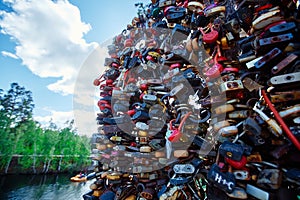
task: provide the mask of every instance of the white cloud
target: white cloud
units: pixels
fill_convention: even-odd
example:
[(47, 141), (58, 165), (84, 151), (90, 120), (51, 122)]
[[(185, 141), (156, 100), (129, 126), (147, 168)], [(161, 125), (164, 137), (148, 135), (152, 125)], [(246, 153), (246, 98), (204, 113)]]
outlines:
[(1, 51), (1, 54), (6, 57), (9, 57), (15, 59), (19, 59), (17, 58), (19, 57), (14, 54), (10, 52), (5, 51)]
[[(49, 85), (48, 89), (65, 95), (73, 93), (75, 81), (76, 77), (81, 65), (88, 55), (98, 45), (95, 43), (87, 43), (82, 36), (91, 30), (91, 26), (81, 21), (80, 12), (78, 8), (70, 3), (66, 0), (59, 0), (55, 1), (47, 0), (5, 0), (10, 3), (14, 12), (1, 12), (0, 26), (2, 29), (2, 33), (12, 36), (16, 42), (15, 55), (22, 60), (22, 64), (26, 66), (35, 74), (41, 77), (59, 77), (61, 79), (54, 83)], [(6, 54), (6, 56), (11, 56), (15, 54)]]
[(101, 47), (94, 43), (89, 43), (84, 40), (84, 34), (91, 30), (91, 26), (81, 21), (79, 9), (68, 2), (68, 0), (58, 0), (54, 1), (48, 0), (5, 0), (10, 3), (14, 12), (6, 12), (4, 11), (0, 13), (0, 22), (1, 32), (11, 36), (14, 42), (16, 41), (15, 53), (2, 52), (2, 55), (19, 58), (26, 67), (33, 73), (43, 78), (52, 77), (60, 78), (59, 80), (47, 86), (49, 90), (65, 95), (73, 94), (73, 111), (64, 112), (53, 109), (46, 109), (48, 115), (36, 116), (33, 118), (44, 126), (48, 126), (51, 119), (60, 129), (66, 126), (65, 122), (74, 119), (79, 134), (84, 135), (90, 135), (97, 131), (96, 114), (98, 110), (94, 110), (96, 105), (95, 98), (99, 98), (99, 90), (93, 85), (93, 81), (104, 69), (104, 60), (107, 55), (106, 45), (111, 43), (111, 40)]
[(41, 123), (42, 127), (47, 127), (49, 126), (49, 122), (51, 121), (56, 124), (58, 128), (63, 128), (68, 126), (69, 125), (65, 123), (75, 118), (75, 127), (77, 130), (78, 134), (90, 136), (97, 131), (96, 117), (96, 113), (82, 110), (66, 111), (59, 111), (51, 110), (48, 108), (44, 108), (44, 110), (49, 112), (49, 115), (45, 116), (35, 116), (34, 119), (40, 123)]
[(71, 120), (74, 119), (74, 115), (72, 111), (68, 111), (64, 112), (63, 111), (47, 110), (51, 113), (49, 115), (45, 116), (35, 116), (34, 119), (42, 124), (43, 127), (47, 127), (48, 126), (50, 121), (51, 121), (56, 124), (59, 128), (63, 128), (66, 127), (66, 122)]

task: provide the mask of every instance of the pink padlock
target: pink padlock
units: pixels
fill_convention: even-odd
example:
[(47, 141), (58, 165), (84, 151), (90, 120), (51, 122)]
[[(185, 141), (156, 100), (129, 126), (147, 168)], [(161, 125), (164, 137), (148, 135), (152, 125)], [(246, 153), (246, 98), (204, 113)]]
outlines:
[(213, 43), (217, 41), (218, 37), (219, 36), (218, 31), (214, 30), (212, 26), (213, 25), (209, 25), (209, 27), (211, 31), (209, 33), (205, 33), (203, 30), (203, 28), (199, 28), (199, 29), (203, 36), (202, 41), (208, 44), (209, 44)]

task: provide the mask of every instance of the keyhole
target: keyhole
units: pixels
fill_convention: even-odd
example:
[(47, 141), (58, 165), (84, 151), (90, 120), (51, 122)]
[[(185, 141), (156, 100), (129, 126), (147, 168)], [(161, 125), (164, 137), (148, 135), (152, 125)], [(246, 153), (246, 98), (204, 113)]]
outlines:
[(286, 80), (290, 81), (294, 79), (294, 76), (286, 76)]

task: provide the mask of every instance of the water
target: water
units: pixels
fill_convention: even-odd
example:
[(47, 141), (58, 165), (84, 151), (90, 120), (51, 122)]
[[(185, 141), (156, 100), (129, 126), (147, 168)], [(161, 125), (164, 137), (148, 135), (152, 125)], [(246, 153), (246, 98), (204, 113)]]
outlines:
[(69, 178), (73, 175), (63, 174), (57, 175), (14, 175), (0, 176), (0, 199), (7, 200), (70, 200), (83, 200), (82, 195), (90, 191), (89, 187), (93, 180), (88, 180), (90, 181), (80, 183), (76, 182), (71, 182)]

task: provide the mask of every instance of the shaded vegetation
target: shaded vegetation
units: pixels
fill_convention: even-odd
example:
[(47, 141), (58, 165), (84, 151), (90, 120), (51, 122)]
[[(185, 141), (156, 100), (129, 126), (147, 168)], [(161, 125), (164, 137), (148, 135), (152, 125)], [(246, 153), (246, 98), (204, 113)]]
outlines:
[(46, 128), (42, 128), (40, 124), (33, 120), (32, 113), (34, 107), (32, 93), (16, 83), (12, 83), (10, 89), (6, 92), (0, 89), (0, 168), (1, 172), (7, 173), (12, 164), (15, 164), (11, 161), (16, 157), (18, 158), (17, 162), (19, 166), (20, 171), (42, 172), (44, 173), (56, 171), (66, 171), (83, 166), (89, 165), (90, 161), (88, 157), (90, 154), (90, 148), (89, 139), (85, 136), (80, 136), (75, 133), (73, 126), (74, 122), (72, 121), (68, 122), (68, 127), (60, 129), (54, 124), (50, 122), (50, 126)]

